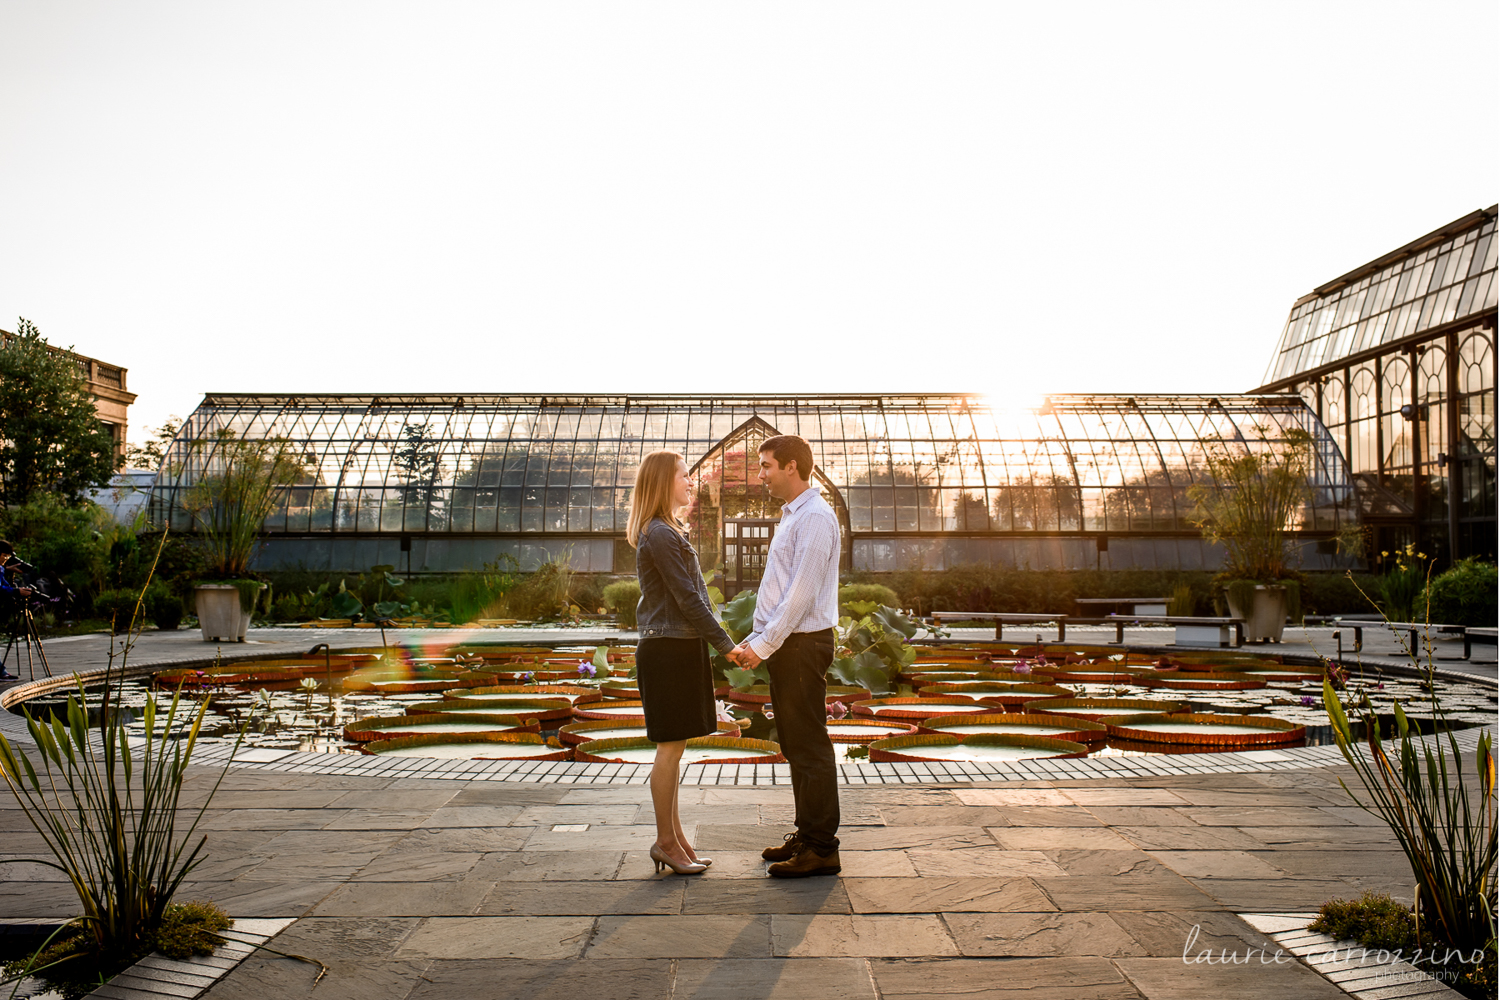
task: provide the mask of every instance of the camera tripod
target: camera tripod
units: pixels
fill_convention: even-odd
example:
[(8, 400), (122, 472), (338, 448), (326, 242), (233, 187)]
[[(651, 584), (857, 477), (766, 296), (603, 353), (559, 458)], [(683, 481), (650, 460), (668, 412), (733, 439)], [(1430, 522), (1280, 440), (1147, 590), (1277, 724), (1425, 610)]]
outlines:
[[(23, 645), (31, 679), (35, 681), (35, 662), (39, 659), (48, 678), (52, 676), (39, 633), (29, 604), (23, 601), (16, 616), (12, 620), (9, 639), (3, 654), (0, 654), (0, 670), (7, 670), (12, 651), (19, 643)], [(20, 670), (18, 661), (14, 674), (19, 679)]]

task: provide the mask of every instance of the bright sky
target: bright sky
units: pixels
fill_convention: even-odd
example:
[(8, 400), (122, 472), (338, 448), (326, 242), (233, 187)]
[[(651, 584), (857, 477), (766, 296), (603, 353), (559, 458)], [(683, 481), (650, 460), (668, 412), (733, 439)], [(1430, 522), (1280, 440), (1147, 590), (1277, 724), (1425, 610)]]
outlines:
[(0, 328), (25, 315), (54, 343), (130, 368), (132, 440), (170, 414), (187, 415), (205, 391), (730, 392), (975, 391), (985, 393), (1239, 391), (1259, 385), (1291, 302), (1321, 283), (1497, 199), (1495, 2), (1091, 3), (533, 3), (9, 2), (0, 7)]

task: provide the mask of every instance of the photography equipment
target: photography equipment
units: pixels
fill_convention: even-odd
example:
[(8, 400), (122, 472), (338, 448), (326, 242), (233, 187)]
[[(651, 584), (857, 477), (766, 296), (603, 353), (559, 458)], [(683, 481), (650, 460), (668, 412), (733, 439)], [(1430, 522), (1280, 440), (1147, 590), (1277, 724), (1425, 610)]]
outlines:
[[(4, 652), (0, 654), (0, 671), (9, 672), (19, 679), (21, 671), (19, 666), (20, 654), (16, 655), (16, 668), (12, 672), (9, 667), (12, 652), (20, 643), (24, 649), (30, 679), (35, 680), (35, 664), (39, 659), (48, 678), (52, 676), (35, 620), (32, 606), (34, 597), (48, 600), (43, 590), (16, 580), (24, 581), (28, 574), (35, 575), (34, 568), (13, 556), (0, 570), (12, 585), (0, 592), (10, 606), (7, 611), (8, 640)], [(31, 595), (20, 594), (20, 587), (31, 587)]]

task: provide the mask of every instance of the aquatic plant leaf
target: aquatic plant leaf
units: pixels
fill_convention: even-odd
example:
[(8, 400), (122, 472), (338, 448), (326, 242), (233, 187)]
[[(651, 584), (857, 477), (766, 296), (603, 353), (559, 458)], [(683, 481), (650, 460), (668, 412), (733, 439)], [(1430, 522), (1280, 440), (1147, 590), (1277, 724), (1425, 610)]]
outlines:
[(333, 597), (332, 604), (332, 609), (335, 616), (341, 618), (352, 618), (362, 612), (364, 605), (355, 595), (346, 590), (342, 590)]

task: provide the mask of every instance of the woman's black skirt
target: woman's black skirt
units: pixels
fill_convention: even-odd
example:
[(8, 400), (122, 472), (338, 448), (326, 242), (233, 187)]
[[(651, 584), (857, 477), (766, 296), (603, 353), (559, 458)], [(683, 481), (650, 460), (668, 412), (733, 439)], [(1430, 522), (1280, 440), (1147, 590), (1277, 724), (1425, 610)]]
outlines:
[(639, 640), (636, 654), (637, 686), (643, 705), (648, 739), (657, 743), (677, 741), (714, 734), (717, 730), (712, 673), (707, 642), (700, 638), (651, 637)]

